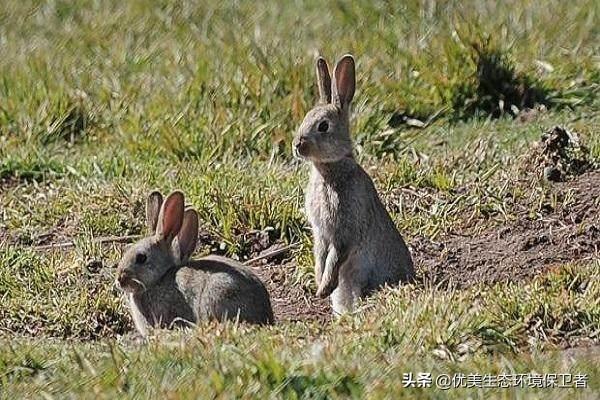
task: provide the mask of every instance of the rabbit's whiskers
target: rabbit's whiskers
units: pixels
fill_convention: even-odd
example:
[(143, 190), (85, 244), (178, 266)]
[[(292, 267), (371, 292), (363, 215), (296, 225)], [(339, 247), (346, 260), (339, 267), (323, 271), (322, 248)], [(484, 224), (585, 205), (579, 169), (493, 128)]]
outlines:
[(146, 291), (147, 289), (146, 285), (141, 281), (137, 279), (133, 278), (131, 278), (131, 281), (137, 284), (143, 288), (143, 291)]

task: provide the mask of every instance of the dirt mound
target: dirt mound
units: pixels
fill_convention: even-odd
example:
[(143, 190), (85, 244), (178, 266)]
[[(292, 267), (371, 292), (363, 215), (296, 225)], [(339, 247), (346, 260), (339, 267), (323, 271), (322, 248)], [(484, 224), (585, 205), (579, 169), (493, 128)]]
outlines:
[(327, 300), (317, 298), (314, 293), (312, 293), (293, 281), (294, 279), (296, 265), (290, 261), (280, 264), (263, 264), (252, 268), (266, 285), (271, 297), (271, 301), (275, 316), (277, 322), (289, 321), (315, 321), (326, 322), (331, 319), (331, 308)]
[(539, 218), (533, 219), (524, 211), (515, 222), (498, 227), (490, 227), (480, 232), (453, 234), (443, 237), (438, 242), (423, 238), (417, 238), (412, 242), (413, 256), (424, 279), (437, 283), (455, 285), (465, 287), (481, 282), (488, 283), (516, 281), (534, 276), (558, 264), (596, 258), (600, 255), (600, 171), (596, 170), (582, 174), (571, 181), (558, 183), (552, 188), (552, 196), (558, 199), (571, 199), (554, 209), (549, 205), (543, 208), (544, 212)]
[(533, 172), (529, 176), (534, 176), (539, 175), (548, 181), (555, 182), (563, 182), (571, 177), (580, 175), (593, 168), (593, 164), (590, 160), (589, 151), (581, 142), (577, 134), (559, 126), (555, 127), (544, 133), (539, 142), (535, 143), (531, 150), (527, 156), (523, 170)]

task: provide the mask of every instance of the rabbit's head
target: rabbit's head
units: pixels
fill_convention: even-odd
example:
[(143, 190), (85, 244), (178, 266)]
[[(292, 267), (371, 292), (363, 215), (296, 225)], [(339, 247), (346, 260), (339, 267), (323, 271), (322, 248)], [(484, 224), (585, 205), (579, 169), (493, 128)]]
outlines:
[(195, 210), (184, 208), (184, 194), (178, 191), (172, 192), (164, 201), (162, 196), (159, 192), (155, 191), (148, 196), (146, 208), (146, 220), (148, 229), (152, 235), (141, 240), (130, 247), (124, 254), (118, 266), (117, 273), (117, 283), (123, 290), (131, 292), (141, 292), (156, 284), (171, 268), (184, 265), (194, 251), (196, 246), (198, 233), (198, 217)]
[(316, 62), (317, 79), (319, 92), (319, 104), (309, 111), (305, 117), (293, 141), (293, 151), (295, 156), (304, 158), (317, 163), (326, 163), (335, 162), (352, 155), (352, 142), (349, 130), (349, 122), (350, 106), (355, 90), (355, 67), (354, 58), (350, 55), (344, 55), (335, 67), (332, 80), (326, 60), (320, 56)]

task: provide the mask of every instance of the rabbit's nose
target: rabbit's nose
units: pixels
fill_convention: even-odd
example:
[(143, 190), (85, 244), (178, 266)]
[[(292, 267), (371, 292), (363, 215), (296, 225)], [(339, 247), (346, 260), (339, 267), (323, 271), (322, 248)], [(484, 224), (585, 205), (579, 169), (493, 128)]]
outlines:
[(299, 137), (294, 140), (293, 146), (294, 144), (294, 152), (299, 155), (305, 155), (307, 147), (308, 142), (307, 141), (304, 137)]

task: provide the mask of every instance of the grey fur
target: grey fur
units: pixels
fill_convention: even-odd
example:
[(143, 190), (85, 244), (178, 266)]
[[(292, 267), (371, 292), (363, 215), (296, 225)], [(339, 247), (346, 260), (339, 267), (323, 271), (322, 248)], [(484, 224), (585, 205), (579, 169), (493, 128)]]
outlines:
[[(395, 285), (402, 281), (410, 281), (415, 277), (412, 259), (405, 243), (382, 203), (370, 177), (354, 159), (349, 126), (349, 111), (355, 87), (355, 75), (354, 60), (351, 55), (345, 55), (337, 64), (333, 75), (331, 103), (318, 105), (308, 112), (295, 137), (293, 146), (294, 154), (312, 162), (310, 179), (306, 190), (305, 209), (313, 231), (315, 267), (315, 274), (318, 286), (317, 295), (321, 297), (331, 296), (334, 313), (339, 314), (352, 310), (358, 298), (363, 297), (385, 285)], [(317, 68), (321, 101), (324, 97), (322, 88), (323, 76), (327, 76), (329, 71), (322, 71), (327, 64), (320, 58), (317, 62)], [(325, 121), (328, 128), (322, 133)]]
[[(202, 320), (239, 320), (243, 322), (259, 324), (272, 324), (274, 319), (268, 292), (258, 277), (248, 268), (233, 260), (218, 256), (209, 256), (194, 260), (189, 259), (195, 248), (198, 228), (197, 213), (192, 209), (184, 210), (184, 198), (182, 192), (174, 192), (163, 202), (160, 210), (156, 232), (152, 236), (142, 239), (125, 252), (119, 264), (117, 272), (117, 283), (125, 292), (136, 329), (145, 336), (149, 327), (167, 328), (192, 324)], [(175, 226), (176, 232), (169, 229)], [(155, 202), (149, 198), (149, 204)]]

